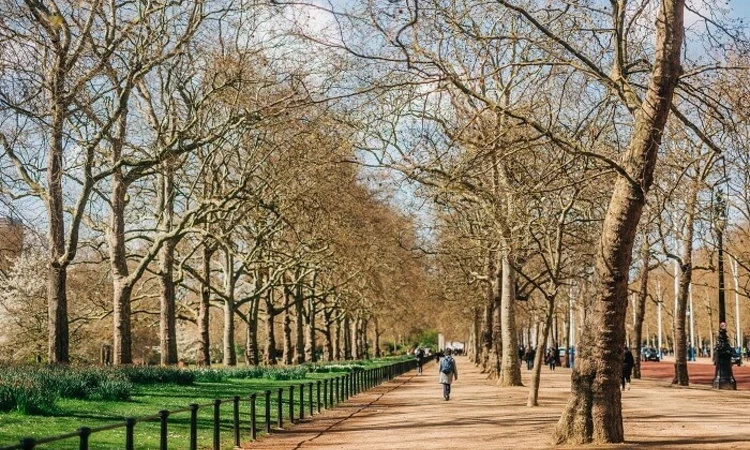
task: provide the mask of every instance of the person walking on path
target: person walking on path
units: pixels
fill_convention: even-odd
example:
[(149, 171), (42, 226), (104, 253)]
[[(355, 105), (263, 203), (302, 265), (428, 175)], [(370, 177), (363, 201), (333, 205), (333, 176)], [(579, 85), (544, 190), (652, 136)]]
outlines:
[(550, 370), (554, 371), (555, 369), (557, 360), (556, 353), (553, 347), (550, 347), (547, 351), (545, 357), (545, 361), (548, 365), (550, 369)]
[(424, 350), (421, 348), (417, 348), (415, 351), (415, 355), (417, 363), (417, 374), (420, 375), (422, 374), (422, 369), (424, 354)]
[(449, 401), (451, 390), (451, 385), (453, 381), (458, 379), (457, 367), (455, 361), (451, 355), (453, 351), (449, 348), (445, 350), (445, 355), (439, 365), (439, 383), (443, 385), (443, 396), (446, 401)]
[(624, 392), (627, 383), (627, 389), (630, 390), (631, 377), (632, 369), (634, 365), (634, 358), (631, 352), (627, 346), (624, 349), (623, 357), (622, 376), (621, 385)]
[(530, 344), (529, 345), (528, 344), (524, 353), (524, 358), (527, 364), (527, 370), (532, 370), (534, 365), (535, 350), (532, 348)]

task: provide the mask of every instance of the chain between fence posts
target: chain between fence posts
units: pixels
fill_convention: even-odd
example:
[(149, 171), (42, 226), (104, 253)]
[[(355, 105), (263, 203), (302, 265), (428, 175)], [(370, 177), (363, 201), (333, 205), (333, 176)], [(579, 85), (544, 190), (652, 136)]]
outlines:
[(239, 408), (240, 398), (239, 396), (233, 396), (233, 413), (234, 443), (235, 447), (240, 447), (240, 412)]
[(222, 401), (219, 399), (215, 399), (213, 402), (213, 445), (212, 450), (220, 450), (220, 408)]
[(250, 436), (252, 441), (256, 440), (257, 436), (256, 405), (256, 400), (257, 394), (255, 393), (251, 393), (249, 398), (250, 404)]
[(91, 428), (87, 427), (80, 427), (78, 430), (80, 439), (79, 446), (79, 450), (89, 450), (89, 437), (91, 434)]
[(279, 388), (277, 392), (277, 426), (279, 429), (283, 428), (283, 416), (282, 418), (283, 410), (282, 408), (283, 404), (283, 388)]
[(197, 417), (199, 405), (194, 403), (190, 405), (191, 412), (190, 423), (190, 450), (198, 450), (197, 443)]
[(168, 450), (168, 444), (167, 440), (168, 438), (167, 433), (169, 410), (160, 410), (158, 414), (160, 418), (160, 450)]

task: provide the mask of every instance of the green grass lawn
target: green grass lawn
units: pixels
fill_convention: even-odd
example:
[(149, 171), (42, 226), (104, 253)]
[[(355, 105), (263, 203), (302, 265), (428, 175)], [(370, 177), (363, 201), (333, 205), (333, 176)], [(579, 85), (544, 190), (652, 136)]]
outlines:
[[(186, 408), (192, 403), (211, 405), (214, 399), (230, 399), (237, 395), (241, 397), (240, 408), (241, 442), (250, 441), (250, 417), (249, 394), (257, 392), (256, 411), (258, 435), (265, 430), (265, 403), (263, 393), (271, 389), (271, 423), (275, 425), (277, 421), (277, 390), (284, 387), (282, 406), (283, 421), (288, 422), (288, 386), (294, 386), (295, 417), (299, 417), (299, 385), (305, 384), (305, 417), (309, 416), (308, 385), (317, 381), (344, 375), (340, 372), (327, 373), (309, 373), (305, 380), (275, 381), (264, 379), (233, 379), (218, 383), (198, 382), (184, 387), (172, 384), (138, 385), (130, 401), (101, 401), (62, 399), (58, 400), (56, 413), (41, 415), (26, 415), (18, 413), (0, 413), (0, 448), (16, 444), (23, 438), (39, 438), (72, 432), (81, 427), (94, 428), (124, 421), (128, 416), (137, 418), (156, 415), (160, 410), (173, 410)], [(190, 411), (168, 416), (168, 440), (170, 449), (189, 449)], [(160, 429), (159, 418), (150, 421), (137, 423), (134, 429), (135, 448), (141, 450), (159, 449)], [(124, 449), (125, 427), (91, 434), (89, 445), (92, 450)], [(213, 440), (213, 406), (202, 406), (198, 411), (198, 448), (210, 450)], [(232, 449), (233, 445), (233, 404), (229, 400), (220, 406), (222, 448)], [(35, 447), (40, 450), (73, 450), (79, 448), (79, 439), (76, 437)], [(391, 364), (394, 360), (379, 360), (366, 363), (366, 367), (371, 368)], [(317, 394), (314, 390), (313, 401), (317, 401)]]

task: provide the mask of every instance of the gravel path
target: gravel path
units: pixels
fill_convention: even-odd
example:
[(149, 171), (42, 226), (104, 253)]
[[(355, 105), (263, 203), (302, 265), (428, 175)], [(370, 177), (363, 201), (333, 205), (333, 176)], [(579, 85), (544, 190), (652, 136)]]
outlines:
[[(548, 445), (551, 432), (568, 398), (570, 370), (558, 368), (554, 373), (543, 367), (539, 407), (525, 407), (528, 388), (499, 388), (464, 358), (458, 358), (459, 379), (454, 385), (451, 400), (447, 402), (442, 399), (436, 366), (433, 362), (426, 366), (424, 375), (419, 376), (412, 372), (352, 398), (344, 404), (252, 443), (246, 443), (245, 449), (304, 450), (340, 449), (371, 450), (466, 449), (470, 450), (563, 448)], [(675, 388), (660, 380), (634, 380), (632, 390), (623, 392), (627, 444), (586, 448), (642, 449), (750, 449), (750, 437), (746, 432), (750, 392), (715, 391), (705, 387)], [(524, 382), (528, 385), (529, 372), (523, 370)]]

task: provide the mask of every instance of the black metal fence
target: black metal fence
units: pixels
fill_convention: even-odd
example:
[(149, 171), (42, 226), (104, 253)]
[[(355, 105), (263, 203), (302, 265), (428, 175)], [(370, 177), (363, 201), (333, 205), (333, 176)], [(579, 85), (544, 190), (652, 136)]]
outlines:
[[(304, 419), (306, 414), (312, 416), (341, 402), (356, 394), (369, 389), (415, 368), (417, 360), (407, 360), (386, 366), (351, 372), (345, 375), (299, 384), (277, 389), (275, 393), (270, 390), (250, 393), (244, 397), (238, 396), (222, 399), (214, 399), (211, 403), (199, 404), (192, 404), (185, 408), (174, 410), (161, 410), (155, 415), (133, 418), (128, 418), (121, 422), (94, 428), (82, 427), (73, 432), (41, 438), (24, 438), (17, 444), (0, 448), (0, 450), (32, 450), (41, 445), (69, 439), (78, 438), (78, 450), (89, 450), (89, 440), (94, 433), (125, 428), (124, 450), (136, 450), (134, 435), (137, 424), (147, 422), (160, 421), (159, 450), (168, 450), (169, 418), (177, 415), (190, 413), (190, 420), (189, 450), (198, 450), (198, 434), (208, 430), (199, 428), (198, 412), (209, 407), (212, 411), (212, 450), (221, 450), (221, 405), (232, 403), (232, 441), (234, 447), (240, 447), (243, 429), (250, 440), (256, 440), (259, 429), (272, 434), (274, 427), (271, 420), (272, 398), (276, 394), (276, 429), (282, 429), (285, 419), (292, 423)], [(248, 411), (249, 423), (241, 423), (240, 412), (243, 407)], [(256, 405), (259, 401), (263, 401), (264, 413), (262, 417), (258, 417)], [(283, 411), (284, 403), (288, 406), (288, 414), (284, 415)], [(295, 402), (295, 391), (299, 397)], [(283, 401), (286, 394), (287, 402)]]

